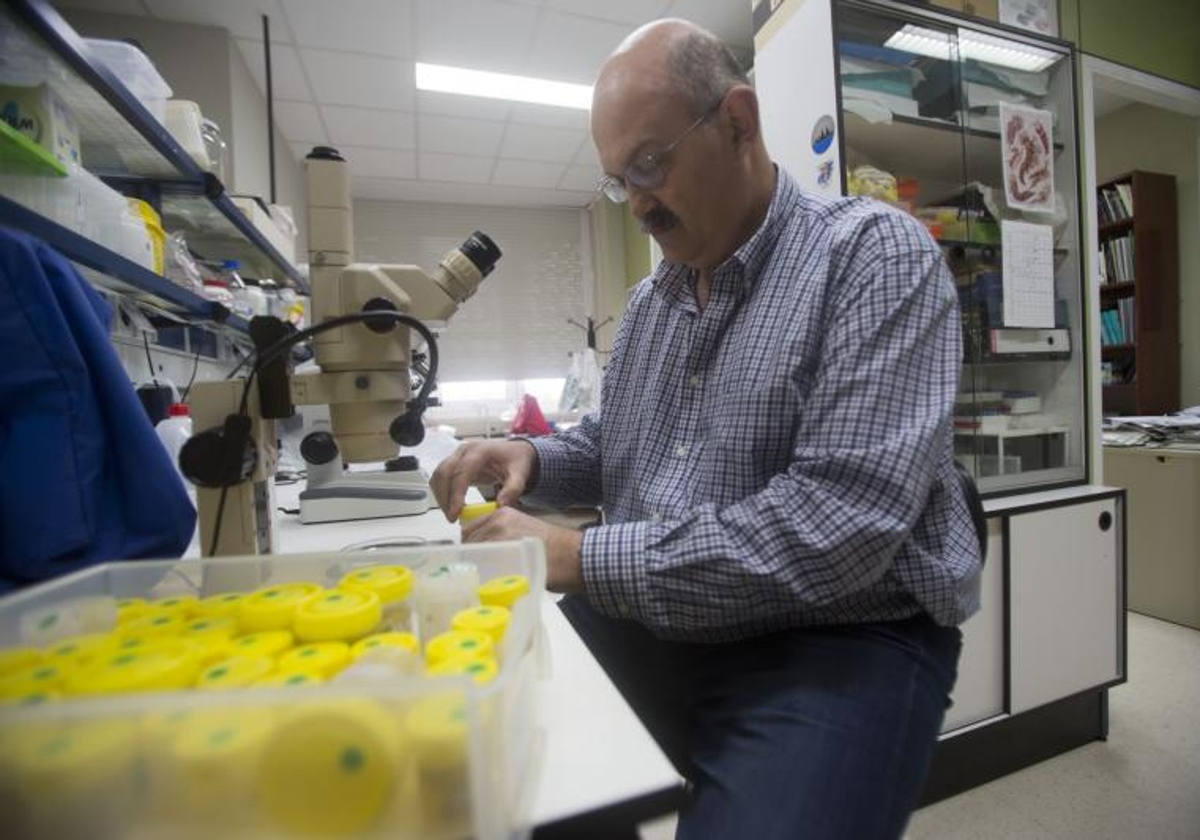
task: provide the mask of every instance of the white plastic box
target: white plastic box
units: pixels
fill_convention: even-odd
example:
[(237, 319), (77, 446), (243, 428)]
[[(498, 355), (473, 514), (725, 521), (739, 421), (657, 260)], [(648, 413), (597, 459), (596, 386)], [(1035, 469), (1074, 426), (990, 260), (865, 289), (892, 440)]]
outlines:
[(120, 41), (85, 38), (84, 42), (93, 55), (105, 64), (156, 120), (163, 124), (167, 100), (172, 97), (172, 89), (158, 72), (150, 58), (136, 46)]
[(541, 743), (533, 716), (532, 685), (541, 665), (540, 601), (545, 579), (543, 544), (528, 539), (521, 542), (401, 548), (380, 551), (108, 563), (0, 599), (0, 646), (22, 646), (62, 604), (85, 599), (92, 619), (123, 598), (205, 597), (298, 580), (333, 587), (347, 572), (369, 566), (403, 564), (417, 572), (464, 560), (477, 565), (481, 580), (517, 573), (528, 577), (531, 592), (516, 602), (502, 643), (499, 675), (481, 686), (463, 677), (393, 677), (375, 681), (302, 686), (148, 692), (107, 696), (65, 697), (31, 705), (0, 705), (0, 809), (8, 838), (107, 837), (207, 837), (267, 838), (305, 836), (416, 838), (513, 838), (526, 834), (524, 812), (535, 778)]

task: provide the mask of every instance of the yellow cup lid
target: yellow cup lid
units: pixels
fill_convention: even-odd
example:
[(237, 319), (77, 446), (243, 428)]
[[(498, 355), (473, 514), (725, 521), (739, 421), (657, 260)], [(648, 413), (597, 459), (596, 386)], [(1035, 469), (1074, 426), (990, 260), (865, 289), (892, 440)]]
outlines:
[(114, 634), (104, 633), (97, 633), (77, 636), (64, 639), (45, 649), (45, 661), (61, 664), (80, 665), (86, 664), (96, 657), (110, 650), (117, 638)]
[(339, 582), (339, 587), (350, 589), (365, 589), (375, 592), (384, 604), (406, 599), (413, 590), (415, 576), (410, 568), (400, 565), (389, 565), (360, 568), (346, 574)]
[(495, 678), (499, 672), (499, 666), (494, 658), (469, 655), (445, 659), (429, 666), (427, 673), (430, 676), (461, 675), (470, 677), (476, 684), (484, 684)]
[(70, 661), (48, 662), (43, 660), (12, 671), (0, 678), (0, 697), (11, 699), (27, 695), (33, 692), (51, 690), (57, 691), (75, 670), (74, 663)]
[(238, 626), (237, 619), (229, 615), (209, 615), (190, 619), (180, 630), (180, 636), (194, 640), (199, 637), (212, 636), (227, 638), (231, 637), (236, 633)]
[(379, 595), (368, 589), (342, 589), (338, 588), (317, 593), (304, 600), (296, 608), (292, 627), (299, 641), (354, 640), (372, 632), (381, 621), (382, 609)]
[(367, 636), (361, 639), (351, 647), (351, 655), (353, 659), (357, 659), (369, 651), (382, 647), (394, 647), (402, 649), (414, 654), (419, 654), (419, 642), (414, 634), (406, 632), (385, 632)]
[(271, 630), (239, 636), (231, 640), (229, 649), (232, 655), (255, 657), (259, 656), (274, 657), (293, 646), (294, 638), (291, 632), (287, 630)]
[(519, 599), (530, 591), (530, 584), (526, 575), (512, 574), (491, 579), (480, 586), (478, 592), (480, 600), (483, 605), (498, 606), (509, 608)]
[[(271, 718), (262, 710), (227, 709), (195, 715), (180, 723), (171, 736), (170, 757), (185, 770), (190, 766), (196, 769), (206, 768), (215, 771), (223, 769), (233, 773), (240, 769), (238, 764), (254, 762), (272, 726)], [(196, 779), (197, 782), (206, 781), (211, 783), (211, 779)]]
[(460, 693), (449, 693), (431, 696), (416, 702), (405, 715), (405, 729), (416, 752), (423, 763), (444, 766), (464, 762), (468, 720), (464, 696)]
[(147, 606), (150, 610), (182, 615), (186, 617), (192, 615), (196, 610), (198, 602), (196, 597), (189, 595), (172, 596), (147, 602)]
[(25, 692), (18, 692), (10, 696), (0, 696), (0, 704), (12, 706), (33, 706), (40, 705), (60, 699), (62, 695), (59, 691), (52, 689), (33, 688)]
[(130, 620), (121, 625), (118, 632), (123, 636), (164, 636), (177, 635), (188, 621), (188, 615), (180, 609), (174, 612), (151, 609), (141, 616)]
[(452, 620), (452, 629), (458, 631), (479, 631), (487, 633), (492, 639), (494, 643), (499, 643), (503, 636), (510, 618), (510, 612), (506, 607), (484, 605), (465, 609), (455, 614)]
[(40, 650), (33, 648), (12, 648), (0, 650), (0, 676), (22, 668), (40, 661), (44, 655)]
[(243, 600), (247, 597), (244, 593), (228, 592), (206, 597), (198, 602), (196, 608), (196, 616), (235, 616)]
[(14, 738), (6, 740), (6, 754), (26, 782), (51, 781), (61, 782), (67, 779), (105, 778), (127, 773), (136, 748), (136, 728), (130, 720), (103, 718), (96, 720), (63, 722), (38, 726), (16, 733)]
[(281, 672), (297, 672), (314, 674), (323, 678), (328, 678), (347, 665), (350, 660), (349, 646), (343, 641), (322, 641), (302, 645), (289, 650), (280, 657), (277, 664), (277, 670)]
[(218, 689), (239, 688), (252, 685), (268, 675), (274, 668), (275, 664), (273, 658), (265, 657), (232, 656), (209, 666), (201, 671), (196, 682), (196, 689)]
[(462, 509), (459, 518), (459, 523), (464, 524), (473, 520), (491, 514), (499, 508), (496, 502), (485, 502), (475, 504), (465, 505)]
[(260, 589), (246, 597), (241, 603), (237, 614), (242, 630), (248, 632), (285, 629), (290, 630), (297, 605), (310, 596), (321, 591), (321, 587), (312, 583), (295, 582), (276, 585)]
[(404, 765), (399, 760), (399, 726), (390, 713), (377, 704), (362, 700), (349, 700), (338, 702), (299, 702), (293, 705), (266, 743), (258, 768), (257, 788), (262, 808), (270, 821), (289, 835), (345, 836), (358, 835), (375, 827), (392, 805), (403, 778)]
[(483, 657), (494, 655), (492, 638), (486, 633), (477, 630), (465, 631), (453, 630), (435, 636), (427, 643), (425, 653), (426, 661), (431, 665), (443, 660), (468, 655)]
[(65, 687), (68, 694), (108, 694), (125, 692), (182, 689), (193, 684), (201, 663), (202, 649), (193, 642), (180, 639), (169, 639), (137, 649), (114, 652), (73, 673), (66, 681)]
[(268, 687), (315, 686), (321, 684), (326, 680), (316, 673), (297, 671), (277, 671), (256, 682), (255, 686)]

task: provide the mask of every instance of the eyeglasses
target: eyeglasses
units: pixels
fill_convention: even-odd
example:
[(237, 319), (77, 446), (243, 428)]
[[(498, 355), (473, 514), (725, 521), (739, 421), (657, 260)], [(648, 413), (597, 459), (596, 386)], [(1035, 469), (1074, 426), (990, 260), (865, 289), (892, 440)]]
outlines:
[(664, 183), (666, 175), (664, 162), (668, 155), (691, 133), (703, 123), (716, 114), (722, 103), (722, 99), (707, 110), (690, 125), (672, 142), (662, 150), (645, 152), (635, 156), (626, 167), (622, 176), (606, 175), (599, 180), (597, 187), (607, 198), (615, 203), (623, 203), (629, 199), (628, 183), (641, 190), (655, 190)]

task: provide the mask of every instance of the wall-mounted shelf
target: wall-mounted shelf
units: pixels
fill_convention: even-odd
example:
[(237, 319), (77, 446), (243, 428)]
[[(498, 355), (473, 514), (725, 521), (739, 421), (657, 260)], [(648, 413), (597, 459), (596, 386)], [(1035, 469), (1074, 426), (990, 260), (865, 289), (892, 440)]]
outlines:
[(105, 64), (95, 58), (85, 42), (45, 0), (6, 0), (0, 12), (0, 26), (4, 27), (6, 60), (35, 62), (76, 116), (79, 125), (85, 165), (93, 174), (126, 190), (132, 182), (161, 196), (161, 210), (167, 230), (183, 228), (189, 232), (189, 246), (203, 258), (218, 262), (237, 258), (248, 276), (275, 279), (307, 292), (308, 286), (300, 274), (229, 200), (220, 181), (199, 167), (158, 120), (154, 118)]
[(132, 298), (180, 316), (184, 320), (220, 326), (247, 333), (247, 321), (233, 315), (221, 304), (208, 300), (75, 232), (43, 217), (0, 195), (0, 217), (6, 224), (36, 236), (67, 258), (99, 273), (105, 286)]

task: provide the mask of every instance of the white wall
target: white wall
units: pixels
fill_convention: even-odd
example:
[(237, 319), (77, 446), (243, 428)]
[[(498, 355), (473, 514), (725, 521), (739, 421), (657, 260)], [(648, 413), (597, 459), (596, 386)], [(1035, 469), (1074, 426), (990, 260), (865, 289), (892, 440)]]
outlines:
[(591, 304), (591, 288), (585, 288), (581, 239), (584, 223), (579, 210), (516, 208), (355, 200), (353, 207), (356, 257), (359, 262), (415, 264), (427, 269), (434, 267), (447, 250), (458, 247), (475, 229), (490, 235), (504, 253), (495, 270), (449, 322), (440, 342), (442, 365), (440, 381), (563, 377), (567, 369), (567, 350), (584, 348), (584, 334), (566, 322), (569, 317), (582, 322)]
[(1200, 151), (1200, 123), (1196, 119), (1147, 105), (1133, 104), (1096, 120), (1095, 141), (1098, 183), (1135, 169), (1174, 175), (1176, 182), (1179, 235), (1179, 308), (1181, 348), (1180, 397), (1182, 407), (1200, 404), (1200, 180), (1198, 174)]

